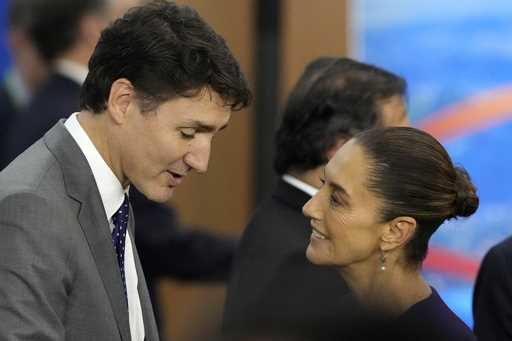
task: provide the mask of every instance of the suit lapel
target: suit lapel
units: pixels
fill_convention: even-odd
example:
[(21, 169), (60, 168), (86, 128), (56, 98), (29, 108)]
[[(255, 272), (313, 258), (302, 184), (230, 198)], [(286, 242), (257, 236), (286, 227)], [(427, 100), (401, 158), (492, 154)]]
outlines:
[(110, 234), (110, 230), (104, 210), (101, 204), (101, 199), (98, 193), (91, 193), (91, 201), (82, 202), (79, 217), (79, 221), (87, 240), (98, 270), (103, 281), (104, 286), (107, 293), (123, 340), (130, 340), (129, 318), (128, 309), (121, 277)]
[[(145, 341), (159, 341), (158, 331), (150, 298), (148, 291), (147, 286), (135, 243), (132, 243), (132, 247), (138, 280), (138, 290), (141, 306), (143, 317), (145, 333)], [(131, 240), (134, 241), (134, 229), (135, 227), (133, 211), (130, 204), (130, 215), (128, 228)]]
[(88, 243), (92, 255), (106, 291), (117, 323), (121, 339), (126, 341), (130, 340), (129, 318), (128, 309), (122, 285), (122, 281), (113, 246), (108, 222), (96, 184), (88, 163), (77, 144), (60, 121), (44, 136), (45, 142), (58, 161), (64, 175), (64, 181), (69, 195), (80, 203), (80, 208), (78, 219)]

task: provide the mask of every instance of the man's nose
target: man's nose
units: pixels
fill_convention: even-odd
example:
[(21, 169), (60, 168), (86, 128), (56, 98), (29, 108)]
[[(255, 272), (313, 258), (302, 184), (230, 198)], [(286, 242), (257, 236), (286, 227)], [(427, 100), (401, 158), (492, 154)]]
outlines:
[(211, 141), (205, 141), (204, 143), (198, 146), (193, 150), (189, 152), (185, 155), (185, 163), (193, 169), (199, 173), (203, 173), (207, 171), (208, 167), (209, 160), (211, 147)]

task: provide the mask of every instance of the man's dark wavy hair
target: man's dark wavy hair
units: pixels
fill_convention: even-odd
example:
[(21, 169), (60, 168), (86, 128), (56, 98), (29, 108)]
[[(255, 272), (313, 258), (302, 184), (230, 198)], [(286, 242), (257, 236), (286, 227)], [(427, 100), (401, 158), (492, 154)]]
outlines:
[(105, 110), (111, 87), (114, 81), (121, 78), (126, 78), (132, 83), (140, 100), (143, 111), (151, 111), (163, 102), (178, 96), (191, 97), (206, 88), (219, 94), (226, 106), (233, 110), (240, 110), (249, 104), (251, 97), (250, 90), (237, 62), (221, 36), (216, 33), (191, 7), (177, 5), (173, 2), (160, 0), (152, 2), (144, 6), (134, 8), (103, 31), (101, 37), (89, 62), (89, 73), (81, 91), (81, 108), (99, 113)]
[(281, 175), (291, 170), (300, 171), (310, 170), (328, 162), (327, 157), (327, 151), (336, 145), (339, 138), (349, 138), (362, 131), (373, 127), (381, 123), (380, 110), (380, 102), (397, 95), (405, 97), (406, 89), (406, 81), (400, 77), (377, 67), (347, 58), (320, 57), (307, 65), (301, 77), (290, 94), (284, 109), (281, 124), (275, 136), (275, 154), (274, 167), (277, 174)]

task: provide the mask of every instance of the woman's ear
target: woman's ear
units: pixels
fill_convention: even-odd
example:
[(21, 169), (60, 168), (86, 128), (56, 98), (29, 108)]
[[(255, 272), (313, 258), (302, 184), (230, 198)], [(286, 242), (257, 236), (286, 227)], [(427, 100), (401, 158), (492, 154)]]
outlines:
[(391, 251), (406, 244), (411, 240), (414, 235), (415, 231), (417, 227), (417, 223), (415, 219), (411, 217), (405, 216), (394, 218), (394, 219), (385, 224), (383, 228), (383, 232), (381, 238), (381, 251)]
[(126, 113), (127, 115), (129, 105), (134, 101), (135, 97), (135, 93), (134, 88), (130, 81), (124, 78), (120, 78), (113, 82), (110, 90), (109, 97), (107, 103), (108, 111), (113, 121), (118, 124), (122, 124), (126, 118)]

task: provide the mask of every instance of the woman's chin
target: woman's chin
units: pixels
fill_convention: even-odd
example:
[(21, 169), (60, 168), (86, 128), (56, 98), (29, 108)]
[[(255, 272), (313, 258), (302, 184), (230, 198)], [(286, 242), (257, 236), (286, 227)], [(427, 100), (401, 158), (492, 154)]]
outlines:
[(325, 259), (325, 257), (322, 252), (310, 244), (309, 244), (307, 249), (306, 252), (306, 256), (309, 261), (313, 264), (322, 266), (323, 265), (328, 265), (327, 259)]

